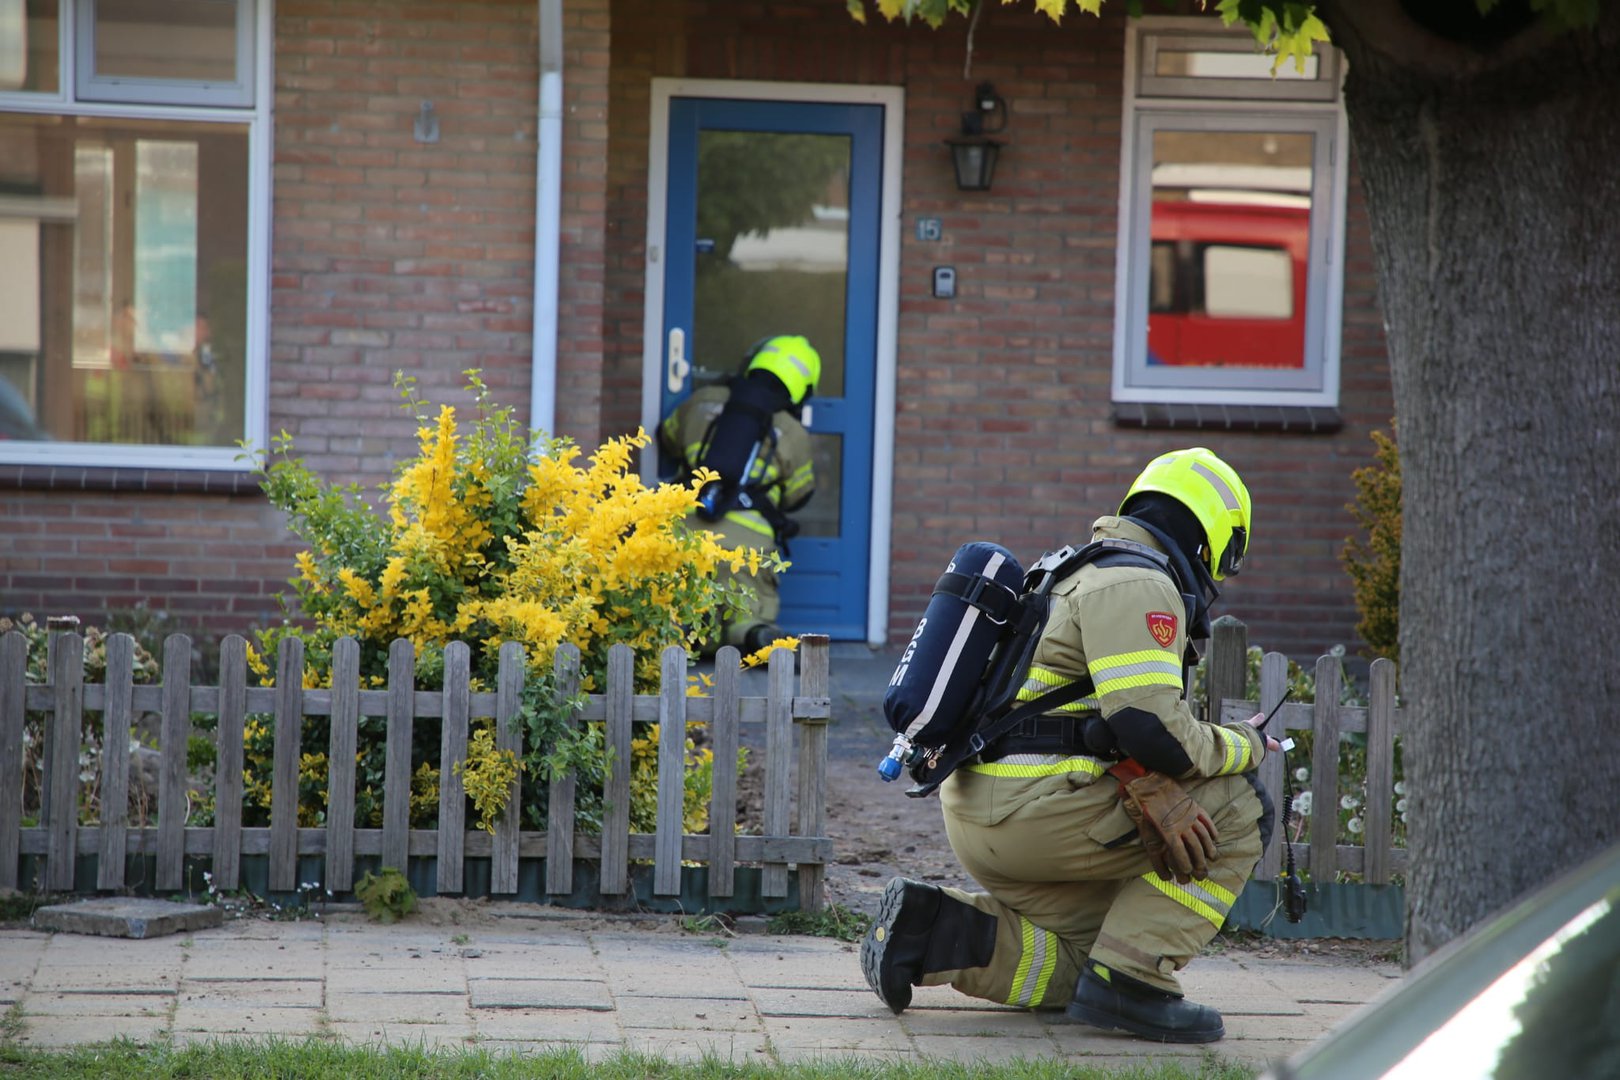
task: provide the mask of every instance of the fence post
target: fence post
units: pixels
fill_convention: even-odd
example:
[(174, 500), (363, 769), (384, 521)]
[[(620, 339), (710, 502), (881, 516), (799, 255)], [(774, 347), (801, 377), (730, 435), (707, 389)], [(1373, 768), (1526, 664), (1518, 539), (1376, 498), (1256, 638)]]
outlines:
[(48, 786), (44, 817), (47, 830), (47, 870), (45, 886), (50, 891), (69, 892), (74, 888), (77, 848), (79, 772), (78, 758), (82, 734), (83, 680), (84, 655), (82, 639), (75, 633), (65, 633), (54, 639), (50, 654), (53, 696), (53, 714), (47, 728), (52, 733), (47, 745), (45, 775)]
[[(269, 851), (268, 888), (272, 891), (290, 892), (297, 888), (298, 790), (302, 727), (302, 689), (304, 646), (300, 638), (290, 635), (280, 640), (275, 695), (275, 737), (273, 759), (271, 819)], [(165, 762), (170, 748), (165, 746)]]
[(359, 713), (359, 644), (355, 638), (346, 636), (334, 642), (332, 652), (330, 725), (329, 730), (328, 783), (324, 887), (334, 893), (350, 891), (353, 880), (354, 856), (355, 782)]
[(1395, 681), (1395, 665), (1388, 658), (1378, 658), (1370, 666), (1366, 740), (1367, 750), (1367, 801), (1364, 836), (1365, 855), (1364, 874), (1367, 884), (1387, 885), (1390, 877), (1390, 856), (1393, 837), (1392, 818), (1394, 761), (1393, 757)]
[(119, 889), (124, 886), (127, 849), (129, 750), (132, 708), (134, 640), (129, 634), (115, 633), (106, 638), (105, 693), (102, 721), (101, 797), (97, 889)]
[[(778, 648), (771, 652), (768, 665), (768, 687), (766, 707), (766, 755), (764, 785), (763, 832), (767, 838), (783, 837), (790, 833), (790, 776), (792, 745), (792, 707), (794, 656), (789, 650)], [(782, 898), (788, 895), (787, 863), (767, 861), (763, 867), (761, 893), (764, 898)]]
[(13, 766), (0, 765), (0, 890), (17, 888), (19, 873), (24, 765), (21, 752), (24, 730), (27, 672), (27, 641), (21, 632), (13, 630), (0, 637), (0, 748), (18, 747), (18, 758)]
[[(192, 643), (188, 635), (172, 634), (165, 640), (160, 744), (162, 751), (159, 787), (159, 808), (156, 863), (156, 888), (161, 891), (179, 890), (184, 884), (183, 866), (187, 805), (187, 762), (190, 734), (190, 686)], [(294, 825), (296, 829), (297, 775), (298, 760), (295, 753), (293, 763), (293, 783)], [(301, 642), (299, 660), (294, 686), (302, 692)]]
[(440, 796), (437, 829), (437, 891), (442, 894), (463, 892), (465, 837), (465, 787), (463, 775), (456, 767), (467, 758), (470, 699), (470, 648), (465, 642), (454, 641), (445, 646), (442, 694), (439, 787)]
[[(1262, 880), (1275, 880), (1282, 869), (1281, 853), (1287, 821), (1283, 818), (1287, 762), (1282, 751), (1267, 752), (1259, 770), (1259, 779), (1273, 802), (1271, 841), (1264, 850), (1256, 878)], [(1273, 652), (1263, 654), (1260, 675), (1260, 710), (1269, 714), (1282, 699), (1287, 687), (1287, 658), (1283, 654)], [(1268, 734), (1281, 741), (1287, 737), (1286, 721), (1280, 712), (1268, 727)]]
[(1213, 623), (1207, 671), (1207, 696), (1208, 718), (1215, 723), (1220, 722), (1223, 701), (1241, 701), (1247, 699), (1247, 629), (1245, 624), (1230, 616), (1222, 616)]
[(239, 876), (243, 785), (243, 749), (246, 707), (246, 640), (234, 633), (222, 640), (220, 658), (220, 691), (218, 708), (215, 819), (212, 882), (217, 891), (228, 892), (237, 889)]
[(632, 720), (635, 692), (634, 653), (629, 644), (619, 643), (609, 647), (605, 707), (605, 739), (609, 760), (604, 792), (600, 889), (606, 895), (623, 895), (628, 889), (628, 843), (630, 824), (630, 787), (632, 740)]
[[(54, 686), (56, 663), (55, 658), (58, 639), (64, 634), (74, 634), (81, 621), (76, 615), (48, 616), (46, 620), (46, 645), (45, 686)], [(42, 762), (52, 761), (52, 741), (54, 737), (55, 723), (45, 723), (43, 727)], [(51, 792), (52, 777), (50, 768), (46, 767), (42, 772), (40, 804), (42, 808), (52, 805)], [(82, 650), (82, 637), (79, 644)]]
[(409, 640), (398, 638), (390, 644), (388, 665), (387, 716), (385, 756), (383, 829), (380, 865), (408, 875), (412, 745), (415, 708), (414, 670), (415, 666), (414, 646)]
[[(495, 736), (497, 750), (512, 752), (520, 763), (523, 757), (523, 734), (518, 721), (525, 678), (525, 654), (521, 642), (509, 641), (501, 645), (498, 658)], [(497, 821), (492, 849), (490, 890), (492, 894), (514, 894), (519, 888), (519, 846), (522, 820), (521, 777), (520, 773), (513, 778), (505, 808)]]
[(736, 845), (735, 840), (738, 747), (740, 740), (740, 653), (734, 646), (724, 646), (715, 653), (715, 681), (710, 732), (713, 755), (713, 779), (709, 817), (709, 896), (716, 898), (729, 898), (735, 894)]
[[(826, 830), (826, 781), (828, 746), (827, 717), (796, 719), (799, 727), (798, 833), (804, 837), (822, 837)], [(829, 696), (829, 636), (822, 634), (806, 634), (801, 639), (801, 659), (800, 694), (806, 698), (825, 698)], [(798, 868), (801, 905), (810, 912), (820, 911), (825, 903), (825, 865), (818, 863), (799, 863)]]
[[(575, 822), (576, 777), (572, 770), (552, 777), (549, 787), (546, 841), (546, 892), (554, 894), (567, 894), (573, 891), (573, 837)], [(557, 648), (554, 658), (557, 691), (561, 700), (571, 699), (578, 691), (581, 678), (581, 654), (573, 644), (563, 644)], [(564, 720), (560, 735), (572, 730), (578, 721), (571, 716)]]
[(1315, 669), (1315, 701), (1313, 710), (1312, 803), (1310, 866), (1312, 881), (1319, 884), (1334, 882), (1337, 870), (1338, 784), (1340, 718), (1341, 668), (1337, 657), (1325, 655), (1318, 658)]
[(653, 894), (657, 896), (678, 895), (681, 890), (681, 852), (684, 833), (684, 798), (686, 719), (686, 651), (678, 646), (668, 646), (661, 655), (657, 804)]

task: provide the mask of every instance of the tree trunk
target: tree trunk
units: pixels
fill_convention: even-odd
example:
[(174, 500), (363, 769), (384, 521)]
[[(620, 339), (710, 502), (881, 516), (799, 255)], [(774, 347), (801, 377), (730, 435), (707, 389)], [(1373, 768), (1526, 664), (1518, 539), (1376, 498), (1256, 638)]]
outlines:
[[(1612, 754), (1620, 743), (1620, 638), (1607, 620), (1620, 613), (1620, 4), (1604, 4), (1598, 27), (1559, 34), (1525, 16), (1526, 0), (1505, 0), (1487, 22), (1468, 1), (1320, 0), (1317, 8), (1349, 60), (1346, 106), (1371, 220), (1390, 354), (1404, 491), (1400, 645), (1409, 831), (1407, 962), (1414, 962), (1524, 893), (1618, 840), (1620, 772)], [(1455, 11), (1422, 27), (1405, 9)]]

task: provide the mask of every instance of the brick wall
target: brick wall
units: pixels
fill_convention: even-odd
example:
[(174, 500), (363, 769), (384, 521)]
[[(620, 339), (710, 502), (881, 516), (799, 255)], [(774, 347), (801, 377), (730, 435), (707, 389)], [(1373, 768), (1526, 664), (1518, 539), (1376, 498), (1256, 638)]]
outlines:
[[(1369, 429), (1388, 426), (1390, 391), (1359, 184), (1351, 182), (1340, 431), (1334, 434), (1131, 429), (1111, 421), (1110, 394), (1125, 17), (1071, 16), (1057, 29), (1028, 9), (988, 6), (974, 36), (971, 73), (964, 75), (968, 24), (956, 18), (940, 31), (829, 17), (826, 3), (615, 0), (607, 264), (609, 426), (634, 427), (639, 409), (650, 78), (657, 76), (900, 84), (906, 88), (903, 209), (889, 637), (908, 635), (947, 556), (963, 541), (990, 537), (1027, 556), (1082, 537), (1095, 515), (1113, 510), (1135, 472), (1155, 453), (1180, 445), (1209, 444), (1243, 473), (1257, 503), (1253, 559), (1219, 607), (1249, 621), (1253, 641), (1307, 658), (1342, 642), (1355, 651), (1355, 611), (1337, 553), (1355, 525), (1345, 506), (1355, 495), (1349, 472), (1370, 460)], [(957, 192), (943, 139), (953, 133), (976, 83), (992, 81), (1011, 110), (995, 186), (991, 193)], [(930, 295), (930, 268), (942, 263), (958, 271), (958, 298), (938, 301)], [(940, 217), (945, 234), (941, 242), (919, 242), (911, 226), (918, 216)]]
[[(290, 432), (299, 454), (328, 480), (373, 488), (416, 448), (415, 427), (392, 384), (396, 369), (413, 376), (431, 400), (465, 404), (463, 369), (478, 367), (497, 398), (527, 418), (530, 392), (538, 74), (536, 4), (531, 0), (401, 3), (388, 0), (281, 0), (276, 7), (269, 430)], [(227, 496), (190, 491), (204, 480), (145, 475), (92, 477), (104, 490), (17, 490), (0, 497), (0, 526), (13, 541), (0, 569), (0, 612), (76, 613), (92, 622), (147, 597), (210, 633), (245, 629), (281, 617), (275, 596), (285, 590), (297, 544), (251, 482), (220, 477)], [(590, 448), (600, 439), (601, 261), (609, 29), (607, 0), (567, 0), (558, 430)], [(423, 101), (431, 101), (440, 126), (437, 143), (417, 142), (412, 128)]]
[[(957, 18), (942, 30), (849, 21), (831, 0), (566, 0), (562, 261), (557, 428), (586, 447), (637, 425), (640, 405), (650, 78), (660, 76), (902, 84), (906, 98), (890, 639), (908, 634), (947, 555), (964, 539), (997, 538), (1025, 556), (1082, 536), (1092, 516), (1112, 508), (1133, 474), (1157, 450), (1200, 442), (1225, 455), (1247, 478), (1257, 503), (1254, 557), (1222, 607), (1250, 621), (1254, 640), (1304, 658), (1352, 638), (1355, 614), (1337, 552), (1352, 530), (1350, 470), (1371, 460), (1369, 432), (1390, 422), (1389, 380), (1359, 184), (1351, 182), (1340, 431), (1331, 435), (1122, 429), (1109, 418), (1124, 18), (1072, 16), (1056, 29), (1026, 9), (987, 6), (965, 76), (966, 24)], [(345, 0), (280, 0), (277, 15), (270, 424), (293, 433), (299, 452), (331, 479), (373, 485), (414, 449), (414, 423), (398, 408), (392, 372), (405, 369), (433, 399), (461, 402), (462, 369), (479, 366), (499, 399), (528, 415), (538, 34), (533, 0), (415, 3)], [(210, 629), (237, 629), (272, 618), (296, 547), (250, 485), (226, 496), (158, 487), (3, 491), (0, 525), (15, 541), (0, 568), (0, 610), (87, 611), (150, 595), (179, 611), (199, 610)], [(956, 192), (944, 146), (977, 81), (992, 80), (1011, 110), (994, 192)], [(944, 262), (958, 267), (959, 298), (935, 301), (928, 293), (930, 267)], [(440, 142), (416, 143), (411, 126), (423, 99), (434, 101)], [(924, 214), (943, 220), (941, 242), (918, 242), (910, 225)]]

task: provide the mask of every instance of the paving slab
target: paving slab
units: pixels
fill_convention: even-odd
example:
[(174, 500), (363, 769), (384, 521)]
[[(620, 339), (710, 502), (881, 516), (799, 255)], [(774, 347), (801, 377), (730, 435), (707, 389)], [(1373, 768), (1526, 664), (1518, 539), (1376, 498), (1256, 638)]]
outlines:
[(569, 979), (496, 979), (468, 978), (468, 990), (473, 1007), (481, 1009), (508, 1008), (543, 1008), (578, 1009), (611, 1012), (616, 1007), (605, 983), (593, 980)]
[(476, 1010), (473, 1015), (473, 1023), (480, 1039), (582, 1043), (609, 1042), (623, 1043), (623, 1035), (617, 1014), (583, 1010), (553, 1009), (500, 1009), (496, 1010)]
[(740, 1063), (769, 1059), (770, 1049), (763, 1032), (700, 1032), (685, 1030), (636, 1029), (627, 1033), (622, 1049), (672, 1061), (690, 1062), (712, 1059)]
[(139, 1017), (167, 1020), (176, 1003), (176, 995), (172, 992), (126, 993), (96, 993), (48, 991), (28, 993), (20, 1002), (25, 1015), (45, 1017)]
[(727, 998), (660, 997), (637, 996), (619, 998), (617, 1010), (626, 1033), (650, 1030), (732, 1032), (763, 1032), (760, 1018), (752, 1003), (745, 999)]
[(225, 1007), (188, 1002), (177, 1005), (172, 1022), (173, 1030), (237, 1034), (299, 1036), (322, 1033), (325, 1022), (324, 1012), (317, 1008), (286, 1006)]
[(342, 994), (331, 996), (325, 1005), (330, 1021), (373, 1025), (389, 1023), (430, 1024), (469, 1023), (469, 1006), (465, 995), (460, 993), (395, 993)]
[(182, 932), (217, 927), (223, 923), (224, 911), (217, 906), (186, 903), (151, 898), (129, 897), (108, 897), (42, 906), (33, 913), (33, 923), (42, 929), (70, 933), (139, 939), (155, 938)]
[(23, 1046), (41, 1048), (63, 1048), (118, 1039), (125, 1039), (141, 1045), (150, 1045), (164, 1040), (168, 1033), (168, 1022), (166, 1018), (120, 1016), (116, 1017), (75, 1015), (71, 1016), (25, 1017), (22, 1033), (17, 1041)]

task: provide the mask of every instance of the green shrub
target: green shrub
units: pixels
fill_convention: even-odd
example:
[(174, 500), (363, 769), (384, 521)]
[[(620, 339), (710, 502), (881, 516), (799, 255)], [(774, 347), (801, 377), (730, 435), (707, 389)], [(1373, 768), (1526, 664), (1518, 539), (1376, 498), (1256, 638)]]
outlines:
[[(418, 828), (434, 825), (442, 770), (462, 768), (480, 827), (491, 828), (505, 806), (501, 793), (515, 770), (521, 773), (525, 825), (544, 828), (549, 778), (567, 772), (578, 778), (576, 821), (587, 830), (602, 820), (601, 788), (607, 765), (600, 723), (567, 730), (577, 698), (560, 694), (553, 666), (558, 647), (570, 643), (581, 652), (580, 694), (604, 690), (608, 650), (620, 642), (634, 649), (636, 693), (657, 692), (662, 650), (673, 645), (695, 651), (729, 611), (745, 609), (750, 597), (716, 573), (722, 565), (758, 567), (760, 552), (722, 548), (714, 533), (686, 526), (701, 476), (689, 487), (666, 484), (646, 488), (630, 468), (633, 453), (649, 442), (644, 433), (606, 441), (582, 467), (568, 440), (532, 439), (508, 407), (494, 406), (476, 372), (468, 372), (476, 406), (469, 418), (419, 399), (412, 379), (395, 377), (405, 405), (418, 420), (419, 451), (382, 490), (380, 513), (365, 502), (357, 485), (332, 486), (294, 455), (285, 432), (255, 458), (262, 488), (307, 548), (296, 556), (296, 611), (302, 617), (261, 633), (248, 661), (262, 683), (271, 682), (280, 641), (297, 636), (305, 646), (304, 687), (329, 687), (333, 644), (345, 635), (359, 642), (362, 685), (384, 686), (391, 642), (405, 638), (415, 647), (417, 689), (442, 689), (445, 647), (454, 640), (468, 643), (474, 691), (494, 688), (501, 645), (522, 643), (528, 669), (520, 715), (525, 750), (521, 762), (504, 761), (487, 734), (491, 721), (475, 721), (467, 763), (441, 762), (435, 724), (414, 725), (410, 822)], [(355, 814), (361, 827), (380, 824), (386, 727), (382, 717), (360, 721)], [(299, 824), (320, 825), (325, 817), (327, 718), (305, 717), (299, 775)], [(247, 784), (244, 824), (261, 824), (269, 812), (273, 733), (269, 718), (250, 718), (244, 744)], [(638, 725), (632, 755), (632, 831), (655, 831), (657, 725)], [(713, 754), (687, 738), (686, 831), (705, 830)]]
[(1401, 545), (1402, 535), (1402, 486), (1399, 456), (1391, 422), (1391, 436), (1374, 430), (1375, 462), (1351, 473), (1359, 494), (1355, 503), (1348, 506), (1365, 533), (1362, 537), (1349, 537), (1340, 556), (1353, 582), (1355, 603), (1362, 618), (1356, 627), (1372, 656), (1394, 659), (1398, 656)]
[(377, 875), (368, 871), (354, 887), (355, 894), (370, 917), (384, 924), (391, 924), (414, 912), (417, 906), (417, 895), (407, 879), (397, 868), (385, 867)]

